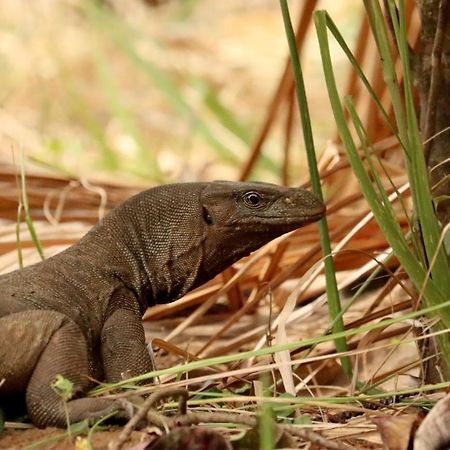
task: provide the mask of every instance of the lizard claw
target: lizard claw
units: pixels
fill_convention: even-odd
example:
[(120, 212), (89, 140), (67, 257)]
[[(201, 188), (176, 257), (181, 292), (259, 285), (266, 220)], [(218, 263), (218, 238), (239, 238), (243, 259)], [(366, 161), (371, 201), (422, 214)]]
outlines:
[(130, 419), (134, 416), (135, 410), (133, 403), (126, 399), (118, 399), (117, 401), (120, 406), (124, 416), (129, 420)]

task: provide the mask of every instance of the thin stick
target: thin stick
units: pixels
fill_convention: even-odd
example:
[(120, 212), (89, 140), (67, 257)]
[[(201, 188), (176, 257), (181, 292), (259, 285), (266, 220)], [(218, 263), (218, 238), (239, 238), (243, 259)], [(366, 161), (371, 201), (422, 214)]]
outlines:
[[(187, 410), (186, 405), (188, 395), (188, 391), (183, 388), (171, 388), (169, 389), (161, 389), (153, 393), (147, 398), (133, 417), (128, 422), (124, 427), (118, 438), (110, 442), (108, 445), (108, 450), (120, 450), (125, 442), (127, 441), (131, 433), (149, 412), (153, 405), (162, 399), (168, 397), (174, 397), (179, 396), (179, 410), (181, 414), (185, 415)], [(158, 415), (157, 419), (154, 414), (152, 414), (150, 420), (157, 421), (157, 426), (166, 425), (166, 421)]]

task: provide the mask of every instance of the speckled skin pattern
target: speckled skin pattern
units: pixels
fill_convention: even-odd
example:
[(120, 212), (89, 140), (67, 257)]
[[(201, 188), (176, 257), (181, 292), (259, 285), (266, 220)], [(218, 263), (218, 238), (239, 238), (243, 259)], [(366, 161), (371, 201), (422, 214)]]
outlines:
[(61, 374), (75, 384), (75, 395), (67, 404), (71, 422), (103, 416), (122, 406), (112, 400), (82, 397), (92, 386), (92, 379), (114, 382), (151, 371), (152, 366), (146, 347), (141, 318), (147, 306), (173, 301), (212, 278), (234, 262), (282, 234), (319, 219), (324, 213), (324, 205), (307, 191), (299, 188), (286, 188), (264, 183), (219, 182), (185, 183), (160, 186), (135, 195), (112, 211), (77, 243), (59, 254), (42, 262), (0, 277), (0, 380), (5, 379), (0, 388), (0, 398), (25, 392), (28, 412), (34, 425), (66, 427), (66, 419), (62, 401), (50, 386), (56, 375)]

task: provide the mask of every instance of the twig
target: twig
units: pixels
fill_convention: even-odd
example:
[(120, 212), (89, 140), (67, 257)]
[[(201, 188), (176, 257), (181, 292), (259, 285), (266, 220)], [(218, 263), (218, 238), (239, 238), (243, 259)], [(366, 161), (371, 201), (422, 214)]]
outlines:
[[(179, 413), (185, 415), (187, 411), (186, 403), (188, 395), (188, 391), (183, 388), (170, 388), (168, 389), (161, 389), (152, 394), (147, 398), (133, 417), (128, 422), (124, 427), (118, 438), (110, 442), (108, 445), (108, 450), (120, 450), (129, 437), (131, 433), (141, 420), (142, 421), (154, 404), (164, 398), (171, 397), (179, 397)], [(157, 426), (167, 426), (168, 421), (163, 420), (158, 416), (157, 418), (152, 414), (149, 420), (153, 422), (157, 422)]]

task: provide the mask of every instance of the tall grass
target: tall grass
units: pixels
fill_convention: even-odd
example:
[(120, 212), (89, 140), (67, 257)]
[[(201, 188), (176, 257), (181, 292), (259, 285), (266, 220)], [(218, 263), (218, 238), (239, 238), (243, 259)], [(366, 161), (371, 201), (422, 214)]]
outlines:
[[(409, 180), (413, 203), (413, 218), (410, 218), (410, 224), (419, 223), (419, 228), (412, 226), (409, 235), (414, 237), (414, 243), (423, 242), (423, 250), (414, 246), (409, 238), (403, 234), (378, 172), (375, 167), (373, 143), (369, 142), (362, 122), (350, 96), (342, 102), (336, 82), (332, 59), (330, 54), (329, 31), (333, 35), (349, 57), (350, 61), (373, 96), (373, 92), (355, 59), (350, 54), (337, 28), (326, 11), (316, 11), (315, 22), (328, 92), (339, 133), (357, 179), (381, 229), (384, 233), (396, 256), (423, 299), (425, 306), (435, 306), (444, 304), (450, 285), (450, 271), (444, 250), (440, 244), (440, 228), (433, 208), (422, 144), (418, 127), (412, 92), (406, 31), (404, 2), (400, 0), (398, 14), (393, 1), (388, 1), (390, 17), (394, 28), (396, 44), (399, 50), (403, 77), (403, 83), (401, 88), (396, 72), (384, 17), (379, 2), (375, 0), (366, 0), (364, 4), (368, 15), (372, 33), (376, 43), (382, 65), (384, 77), (392, 100), (395, 123), (390, 122), (378, 99), (374, 99), (386, 121), (386, 126), (394, 130), (403, 152)], [(447, 336), (442, 335), (438, 337), (440, 349), (448, 367), (450, 362), (450, 346)], [(438, 329), (450, 329), (450, 309), (444, 308), (439, 311), (440, 322), (436, 325)], [(358, 140), (356, 143), (345, 114), (345, 108), (349, 114)], [(366, 163), (365, 163), (359, 150), (361, 147)], [(433, 265), (428, 268), (428, 261), (433, 261)], [(423, 231), (418, 235), (418, 228)]]
[[(296, 87), (297, 99), (301, 120), (304, 140), (312, 186), (314, 192), (319, 198), (323, 200), (320, 178), (317, 165), (311, 121), (300, 59), (297, 52), (295, 37), (286, 0), (280, 0), (281, 9), (285, 26), (286, 33), (291, 55), (291, 62), (294, 73)], [(327, 296), (330, 319), (333, 325), (333, 331), (338, 332), (344, 330), (339, 293), (337, 287), (334, 262), (331, 255), (331, 243), (328, 230), (327, 217), (323, 217), (320, 222), (319, 226), (320, 236), (323, 253), (327, 255), (324, 261), (325, 274), (327, 283)], [(343, 357), (341, 360), (342, 365), (349, 379), (353, 376), (350, 363), (347, 357)], [(345, 339), (340, 338), (336, 340), (336, 348), (338, 352), (342, 353), (347, 350)]]

